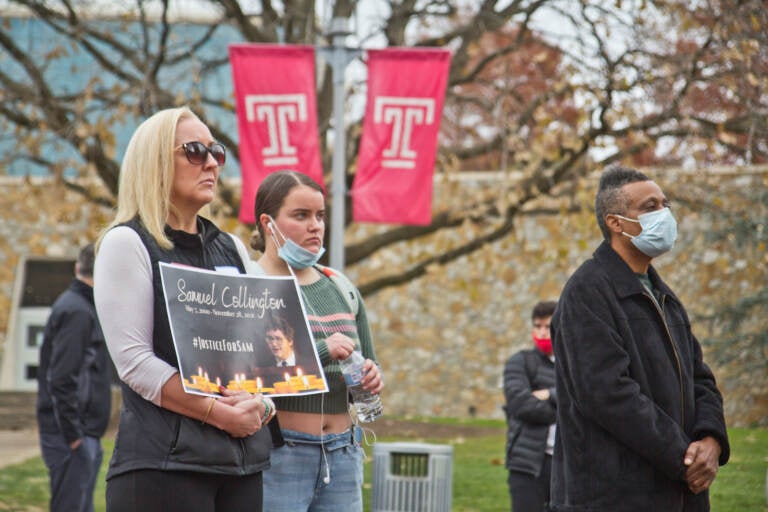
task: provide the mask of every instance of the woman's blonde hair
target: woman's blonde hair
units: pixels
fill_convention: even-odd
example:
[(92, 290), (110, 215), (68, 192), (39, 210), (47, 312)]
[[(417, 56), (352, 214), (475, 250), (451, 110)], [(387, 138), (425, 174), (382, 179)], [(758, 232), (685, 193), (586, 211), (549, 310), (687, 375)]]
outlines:
[(107, 231), (138, 216), (149, 233), (163, 249), (168, 249), (174, 246), (165, 233), (164, 228), (171, 210), (170, 195), (175, 173), (174, 158), (176, 129), (180, 121), (187, 119), (199, 119), (187, 106), (162, 110), (154, 114), (139, 125), (130, 139), (121, 165), (116, 215), (112, 222), (106, 227), (99, 238), (99, 243)]

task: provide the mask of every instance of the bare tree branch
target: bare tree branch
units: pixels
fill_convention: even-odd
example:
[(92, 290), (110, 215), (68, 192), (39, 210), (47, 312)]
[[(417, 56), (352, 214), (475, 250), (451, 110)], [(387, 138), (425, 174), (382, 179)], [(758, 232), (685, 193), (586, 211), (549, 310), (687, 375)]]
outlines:
[[(513, 169), (523, 177), (518, 183), (502, 183), (486, 197), (469, 199), (449, 210), (436, 212), (429, 227), (400, 226), (348, 246), (346, 259), (351, 265), (403, 244), (476, 222), (480, 237), (450, 247), (361, 287), (368, 294), (406, 281), (510, 234), (516, 217), (539, 198), (569, 190), (574, 180), (588, 170), (618, 162), (639, 165), (661, 164), (695, 158), (708, 162), (768, 162), (768, 36), (764, 28), (768, 15), (759, 0), (747, 0), (717, 11), (710, 3), (693, 7), (677, 0), (655, 0), (649, 3), (539, 0), (484, 0), (464, 5), (451, 0), (390, 1), (379, 20), (371, 20), (372, 34), (355, 34), (364, 42), (383, 36), (390, 45), (442, 46), (452, 48), (449, 85), (441, 127), (438, 173), (482, 169)], [(213, 135), (227, 146), (235, 165), (239, 159), (237, 134), (214, 119), (235, 114), (232, 99), (203, 85), (221, 75), (229, 64), (222, 28), (235, 29), (242, 41), (316, 44), (321, 37), (316, 0), (249, 3), (233, 0), (200, 0), (215, 13), (210, 23), (178, 26), (171, 22), (171, 0), (120, 5), (125, 18), (91, 16), (85, 3), (72, 1), (8, 0), (34, 17), (26, 21), (53, 40), (45, 50), (28, 43), (38, 37), (14, 38), (11, 31), (0, 31), (0, 128), (15, 151), (0, 155), (2, 163), (30, 162), (60, 177), (64, 170), (97, 175), (114, 195), (118, 187), (116, 133), (158, 109), (186, 103), (207, 119)], [(328, 66), (318, 67), (318, 121), (322, 140), (332, 128), (347, 131), (347, 187), (353, 183), (355, 158), (361, 136), (360, 119), (346, 127), (332, 127), (332, 73)], [(239, 191), (224, 180), (219, 188), (223, 214), (236, 216)], [(357, 3), (352, 0), (337, 0), (329, 16), (354, 17)], [(569, 27), (556, 37), (542, 29), (541, 16), (554, 16)], [(73, 151), (57, 162), (40, 156), (41, 148), (54, 145)], [(105, 201), (71, 179), (65, 185), (99, 205)], [(323, 164), (329, 169), (331, 145), (321, 143)], [(75, 70), (72, 77), (50, 72), (56, 66)], [(258, 12), (244, 10), (257, 4)]]

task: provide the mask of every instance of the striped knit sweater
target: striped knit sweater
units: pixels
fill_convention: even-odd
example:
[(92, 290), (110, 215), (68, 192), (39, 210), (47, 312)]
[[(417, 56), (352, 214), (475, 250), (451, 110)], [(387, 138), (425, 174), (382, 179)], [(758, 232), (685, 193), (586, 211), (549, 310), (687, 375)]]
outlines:
[(329, 388), (329, 393), (291, 397), (275, 397), (274, 401), (278, 409), (287, 411), (317, 413), (323, 412), (329, 414), (346, 413), (348, 409), (346, 388), (338, 363), (330, 358), (325, 339), (335, 332), (339, 332), (353, 339), (365, 358), (376, 360), (364, 304), (358, 293), (360, 307), (356, 318), (352, 313), (350, 307), (333, 281), (324, 274), (321, 279), (311, 284), (300, 286), (309, 323)]

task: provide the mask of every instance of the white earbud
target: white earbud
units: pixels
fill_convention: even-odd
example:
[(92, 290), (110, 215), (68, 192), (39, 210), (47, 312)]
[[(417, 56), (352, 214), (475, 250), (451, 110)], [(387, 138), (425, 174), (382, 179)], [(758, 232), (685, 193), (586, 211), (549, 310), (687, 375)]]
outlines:
[[(321, 436), (321, 441), (320, 445), (322, 453), (323, 460), (326, 465), (326, 473), (323, 479), (324, 484), (328, 485), (331, 481), (330, 468), (325, 450), (324, 444)], [(321, 394), (321, 406), (320, 423), (321, 431), (324, 424), (324, 394)]]
[(272, 232), (274, 233), (274, 229), (272, 223), (273, 222), (268, 222), (267, 225), (268, 229)]
[(324, 460), (326, 466), (325, 477), (324, 476), (323, 481), (327, 486), (331, 481), (330, 470), (330, 466), (328, 462), (327, 456), (325, 452), (324, 446), (321, 442), (321, 448), (323, 456), (323, 462)]

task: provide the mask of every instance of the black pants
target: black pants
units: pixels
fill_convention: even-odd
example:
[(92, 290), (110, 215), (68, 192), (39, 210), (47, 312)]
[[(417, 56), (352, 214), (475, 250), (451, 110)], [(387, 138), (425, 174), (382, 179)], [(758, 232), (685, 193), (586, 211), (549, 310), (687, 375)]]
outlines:
[(262, 472), (247, 476), (223, 475), (178, 471), (136, 470), (113, 477), (107, 483), (106, 494), (107, 512), (234, 512), (241, 511), (262, 512)]
[(546, 510), (550, 497), (551, 455), (545, 455), (541, 472), (538, 478), (530, 474), (513, 471), (509, 471), (508, 483), (513, 512), (542, 512)]

